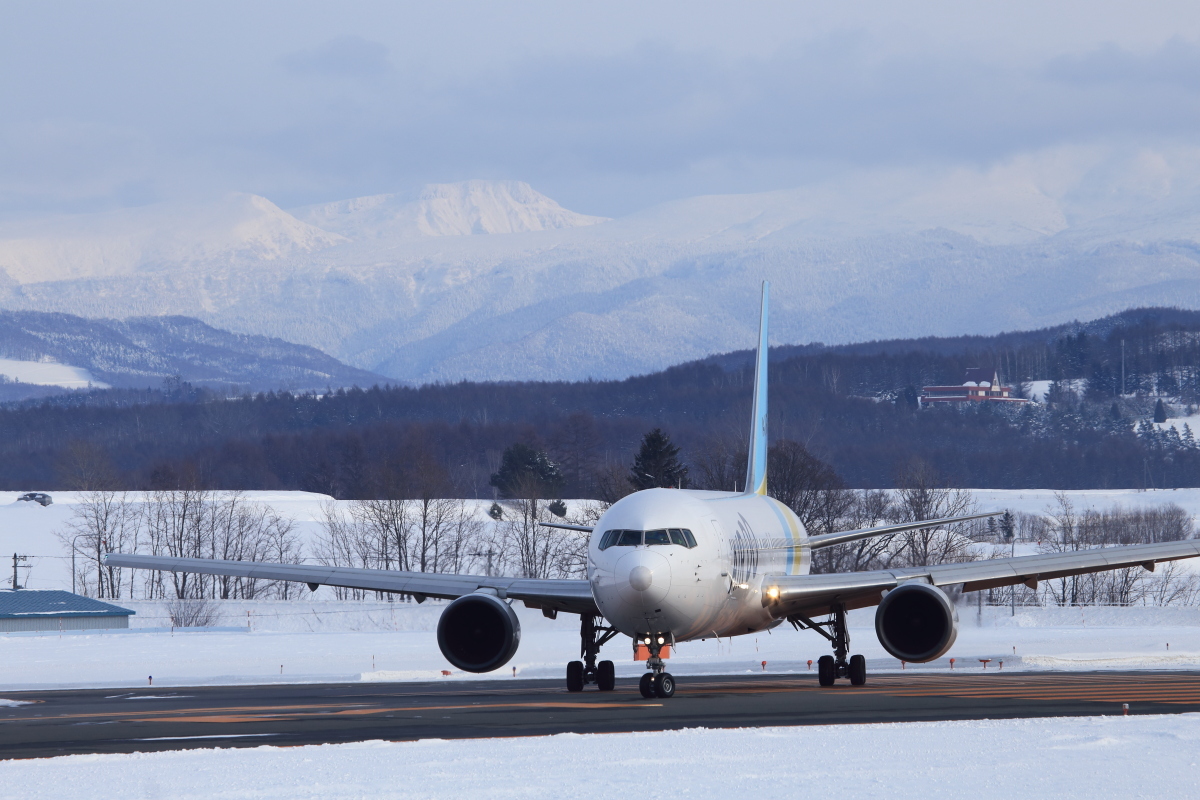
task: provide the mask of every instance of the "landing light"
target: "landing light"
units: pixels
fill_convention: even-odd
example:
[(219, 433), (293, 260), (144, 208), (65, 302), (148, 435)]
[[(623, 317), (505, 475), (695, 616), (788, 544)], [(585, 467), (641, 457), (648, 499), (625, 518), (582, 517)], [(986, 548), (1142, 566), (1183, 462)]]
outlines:
[(665, 641), (664, 637), (660, 636), (657, 641), (659, 645), (664, 645)]
[(768, 598), (772, 600), (776, 600), (779, 598), (780, 592), (779, 588), (776, 586), (772, 586), (767, 589), (767, 594)]
[(651, 643), (651, 637), (646, 637), (645, 639), (645, 643), (646, 645), (650, 645)]

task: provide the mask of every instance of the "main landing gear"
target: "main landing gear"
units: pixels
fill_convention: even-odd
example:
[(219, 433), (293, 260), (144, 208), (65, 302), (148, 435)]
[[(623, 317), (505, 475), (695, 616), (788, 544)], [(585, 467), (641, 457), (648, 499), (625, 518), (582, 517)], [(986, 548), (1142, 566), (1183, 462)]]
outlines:
[(615, 636), (617, 632), (615, 628), (605, 628), (597, 626), (597, 617), (584, 613), (581, 617), (581, 656), (584, 661), (572, 661), (568, 663), (566, 671), (566, 684), (569, 692), (581, 692), (586, 684), (595, 683), (600, 691), (612, 691), (615, 687), (615, 670), (613, 662), (607, 660), (597, 663), (596, 659), (601, 646)]
[(821, 656), (818, 660), (818, 680), (820, 685), (824, 687), (832, 686), (837, 678), (849, 678), (851, 685), (860, 686), (866, 684), (866, 664), (864, 656), (860, 655), (847, 656), (849, 649), (849, 637), (846, 619), (846, 609), (844, 604), (837, 604), (832, 607), (829, 619), (821, 622), (815, 622), (798, 614), (787, 618), (798, 629), (811, 629), (828, 639), (834, 646), (834, 655)]
[(671, 674), (665, 671), (665, 663), (661, 656), (661, 648), (668, 643), (666, 636), (659, 634), (639, 637), (638, 644), (643, 644), (648, 648), (649, 654), (647, 661), (647, 666), (651, 671), (643, 675), (639, 683), (639, 689), (643, 697), (648, 699), (656, 697), (665, 699), (671, 697), (675, 694), (676, 686), (675, 680)]

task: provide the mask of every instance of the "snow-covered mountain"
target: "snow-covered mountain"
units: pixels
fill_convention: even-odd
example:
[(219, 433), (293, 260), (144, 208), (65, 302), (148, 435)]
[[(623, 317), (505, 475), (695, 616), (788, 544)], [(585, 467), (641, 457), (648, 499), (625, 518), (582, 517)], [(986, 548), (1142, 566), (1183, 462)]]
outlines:
[(429, 187), (414, 196), (388, 195), (307, 207), (289, 215), (261, 198), (235, 196), (205, 210), (158, 207), (0, 228), (0, 262), (10, 278), (0, 289), (0, 306), (106, 317), (184, 313), (219, 327), (309, 344), (356, 366), (403, 380), (619, 377), (742, 346), (753, 340), (759, 281), (774, 281), (772, 339), (791, 343), (994, 332), (1103, 316), (1137, 304), (1200, 307), (1200, 151), (1120, 153), (1095, 149), (1040, 153), (987, 169), (865, 171), (780, 192), (692, 197), (608, 221), (567, 211), (523, 184), (476, 182)]
[(272, 264), (347, 241), (341, 236), (304, 223), (260, 196), (234, 193), (210, 202), (174, 203), (126, 209), (100, 214), (68, 216), (0, 225), (0, 268), (13, 280), (21, 284), (109, 278), (156, 270), (186, 270), (213, 264)]
[(291, 211), (297, 218), (313, 226), (357, 240), (388, 238), (413, 238), (525, 232), (585, 226), (604, 222), (606, 218), (583, 215), (568, 210), (523, 182), (474, 180), (460, 183), (427, 185), (413, 201), (396, 194), (378, 195), (304, 207)]

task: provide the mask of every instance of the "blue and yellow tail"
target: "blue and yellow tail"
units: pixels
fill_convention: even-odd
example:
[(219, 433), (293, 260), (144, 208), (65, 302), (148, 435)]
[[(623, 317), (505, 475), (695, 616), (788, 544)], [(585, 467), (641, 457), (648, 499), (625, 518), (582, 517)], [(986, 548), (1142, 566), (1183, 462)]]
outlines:
[(751, 434), (745, 491), (750, 494), (767, 495), (767, 453), (768, 449), (767, 422), (768, 405), (767, 400), (768, 370), (768, 314), (769, 282), (763, 281), (762, 292), (759, 335), (755, 368)]

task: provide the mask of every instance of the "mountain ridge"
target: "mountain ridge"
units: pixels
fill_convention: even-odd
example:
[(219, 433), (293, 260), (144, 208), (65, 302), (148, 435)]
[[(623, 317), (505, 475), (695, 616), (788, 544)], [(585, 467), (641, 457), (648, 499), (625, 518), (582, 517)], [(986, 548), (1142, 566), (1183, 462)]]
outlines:
[[(1160, 180), (1161, 164), (1138, 154), (1118, 154), (1090, 161), (1065, 178), (1054, 154), (986, 169), (881, 171), (758, 194), (701, 196), (674, 201), (602, 223), (547, 228), (549, 217), (487, 217), (485, 197), (517, 198), (516, 182), (470, 182), (426, 196), (385, 195), (297, 209), (301, 217), (321, 207), (332, 232), (292, 215), (299, 242), (256, 259), (245, 250), (198, 247), (187, 259), (149, 263), (96, 276), (0, 282), (0, 306), (113, 318), (170, 314), (196, 317), (219, 328), (280, 338), (317, 348), (361, 369), (406, 381), (623, 377), (733, 349), (754, 339), (758, 286), (764, 278), (774, 283), (772, 333), (775, 343), (828, 342), (991, 333), (1097, 317), (1138, 306), (1200, 306), (1200, 174), (1180, 155), (1170, 181)], [(453, 213), (425, 218), (440, 235), (420, 235), (418, 207), (445, 200)], [(534, 192), (528, 209), (565, 208)], [(0, 267), (12, 242), (0, 236)]]
[[(179, 316), (135, 317), (123, 320), (93, 319), (58, 313), (0, 311), (0, 358), (29, 362), (46, 361), (87, 369), (97, 379), (114, 387), (137, 388), (160, 385), (163, 380), (177, 379), (199, 386), (238, 391), (293, 390), (321, 390), (332, 387), (386, 383), (385, 377), (344, 365), (316, 349), (267, 337), (222, 331), (193, 318)], [(6, 384), (7, 394), (31, 391)], [(45, 387), (37, 393), (48, 394), (55, 390)]]

